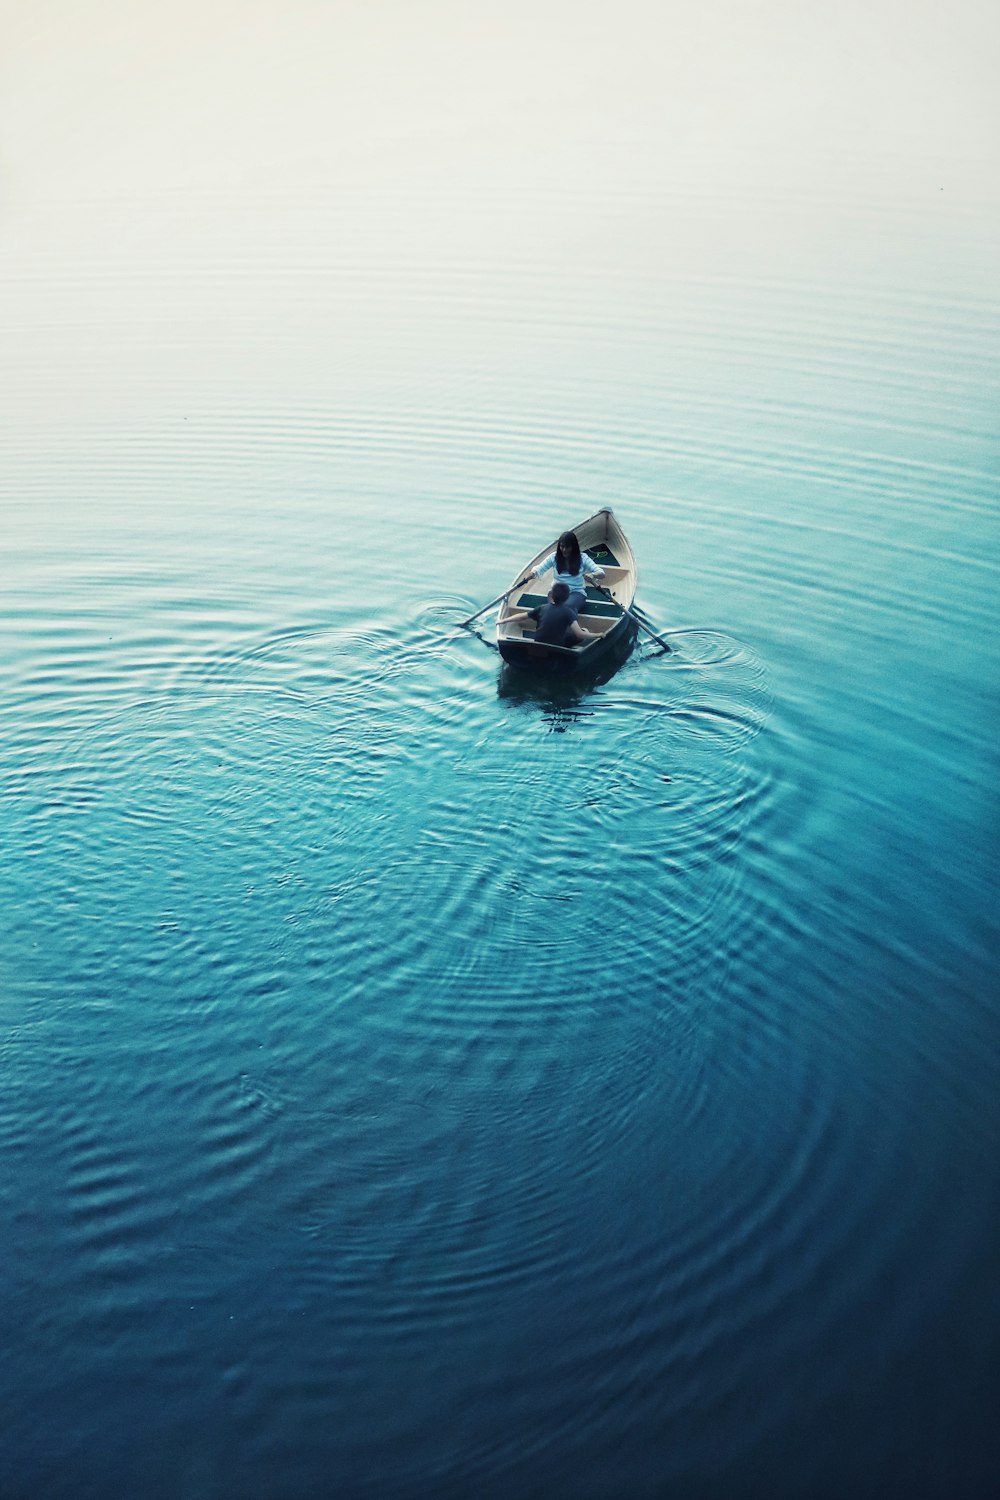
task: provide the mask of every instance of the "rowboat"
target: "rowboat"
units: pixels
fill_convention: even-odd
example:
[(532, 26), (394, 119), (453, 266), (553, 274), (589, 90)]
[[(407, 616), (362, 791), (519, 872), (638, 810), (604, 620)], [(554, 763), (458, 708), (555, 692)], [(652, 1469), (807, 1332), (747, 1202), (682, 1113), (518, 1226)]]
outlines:
[(591, 672), (624, 659), (634, 643), (638, 624), (629, 612), (636, 589), (636, 568), (631, 546), (611, 510), (605, 507), (574, 527), (580, 546), (605, 573), (601, 586), (586, 585), (587, 604), (578, 617), (579, 623), (598, 637), (575, 646), (560, 646), (538, 643), (534, 638), (534, 621), (512, 622), (509, 615), (543, 605), (547, 598), (546, 574), (524, 583), (525, 575), (543, 563), (555, 550), (555, 541), (543, 549), (519, 570), (497, 617), (496, 644), (503, 660), (516, 668), (531, 671)]

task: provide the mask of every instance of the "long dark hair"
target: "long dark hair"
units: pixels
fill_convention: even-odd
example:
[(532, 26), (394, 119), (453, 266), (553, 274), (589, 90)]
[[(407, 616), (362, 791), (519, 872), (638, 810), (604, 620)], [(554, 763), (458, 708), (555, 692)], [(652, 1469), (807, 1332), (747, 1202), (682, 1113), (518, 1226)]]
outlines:
[(576, 574), (580, 571), (582, 564), (581, 551), (576, 534), (570, 530), (563, 533), (558, 539), (555, 557), (555, 571), (562, 573)]

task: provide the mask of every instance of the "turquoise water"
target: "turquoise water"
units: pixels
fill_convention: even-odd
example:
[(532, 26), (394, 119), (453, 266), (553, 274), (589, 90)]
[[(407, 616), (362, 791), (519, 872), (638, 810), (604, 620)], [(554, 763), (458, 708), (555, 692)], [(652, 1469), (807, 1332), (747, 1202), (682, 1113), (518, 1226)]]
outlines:
[[(268, 1497), (992, 1495), (996, 1476), (998, 1013), (996, 982), (1000, 219), (993, 92), (996, 23), (960, 4), (945, 38), (917, 14), (901, 47), (878, 7), (807, 25), (782, 8), (679, 9), (534, 6), (474, 26), (459, 7), (230, 7), (220, 2), (157, 19), (52, 6), (15, 26), (7, 70), (7, 230), (0, 256), (0, 527), (4, 560), (0, 613), (2, 1319), (0, 1490), (6, 1496)], [(554, 533), (613, 505), (639, 560), (638, 605), (674, 644), (668, 656), (643, 641), (608, 682), (554, 687), (503, 676), (489, 637), (455, 628)]]

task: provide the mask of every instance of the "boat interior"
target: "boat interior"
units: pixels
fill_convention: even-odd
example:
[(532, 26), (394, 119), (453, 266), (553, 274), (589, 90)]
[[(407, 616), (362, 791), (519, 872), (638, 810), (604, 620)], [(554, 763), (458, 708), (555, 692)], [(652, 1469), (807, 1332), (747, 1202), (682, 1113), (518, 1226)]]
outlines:
[[(588, 589), (588, 605), (578, 616), (579, 623), (594, 634), (605, 634), (614, 627), (621, 615), (621, 609), (606, 601), (589, 597), (592, 591)], [(504, 620), (502, 624), (503, 637), (510, 639), (533, 639), (536, 628), (534, 621), (512, 622)], [(524, 590), (515, 603), (512, 595), (511, 605), (514, 610), (527, 610), (539, 607), (546, 603), (547, 595)]]
[[(594, 634), (603, 635), (612, 629), (622, 614), (622, 605), (615, 600), (619, 592), (627, 593), (632, 571), (621, 565), (606, 541), (585, 543), (581, 532), (581, 546), (604, 571), (603, 589), (612, 594), (610, 600), (603, 591), (587, 586), (587, 606), (578, 616), (580, 624)], [(507, 613), (536, 608), (546, 603), (545, 576), (534, 579), (522, 591), (511, 595), (502, 610), (499, 621), (500, 633), (504, 639), (533, 641), (536, 627), (534, 621), (511, 622), (506, 619)], [(583, 646), (568, 649), (583, 650)]]

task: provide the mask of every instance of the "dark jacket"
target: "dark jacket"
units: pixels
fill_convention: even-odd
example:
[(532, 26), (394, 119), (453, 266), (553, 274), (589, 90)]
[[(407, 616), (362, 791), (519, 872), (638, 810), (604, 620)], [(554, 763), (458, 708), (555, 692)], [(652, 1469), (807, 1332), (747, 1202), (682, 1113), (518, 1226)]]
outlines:
[(557, 604), (551, 601), (528, 612), (537, 622), (535, 640), (540, 643), (562, 646), (575, 644), (569, 633), (570, 628), (576, 620), (576, 613), (567, 603)]

